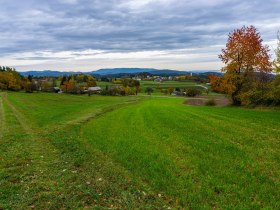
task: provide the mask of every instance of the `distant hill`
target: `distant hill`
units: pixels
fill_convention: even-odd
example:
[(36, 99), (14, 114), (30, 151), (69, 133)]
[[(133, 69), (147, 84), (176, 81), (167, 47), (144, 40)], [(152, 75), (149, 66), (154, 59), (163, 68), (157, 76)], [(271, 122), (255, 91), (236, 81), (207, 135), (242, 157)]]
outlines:
[(101, 69), (96, 71), (92, 71), (92, 73), (102, 75), (121, 74), (132, 74), (145, 72), (150, 73), (151, 71), (155, 71), (158, 69), (148, 68), (112, 68), (110, 69)]
[(101, 77), (103, 76), (122, 75), (127, 75), (141, 73), (148, 73), (152, 75), (167, 76), (172, 76), (190, 74), (191, 72), (194, 74), (198, 74), (211, 72), (216, 74), (220, 74), (220, 71), (214, 70), (209, 70), (189, 71), (182, 71), (165, 69), (163, 70), (151, 68), (112, 68), (108, 69), (100, 69), (95, 71), (85, 72), (65, 72), (54, 70), (55, 71), (49, 70), (37, 71), (35, 70), (23, 72), (20, 72), (21, 75), (26, 76), (31, 75), (39, 77), (46, 76), (52, 76), (56, 77), (64, 75), (79, 74), (90, 74)]
[(23, 72), (19, 72), (22, 76), (26, 76), (30, 75), (40, 77), (49, 76), (56, 77), (64, 75), (81, 74), (83, 74), (83, 72), (65, 72), (54, 70), (46, 70), (40, 71), (32, 70), (30, 71)]

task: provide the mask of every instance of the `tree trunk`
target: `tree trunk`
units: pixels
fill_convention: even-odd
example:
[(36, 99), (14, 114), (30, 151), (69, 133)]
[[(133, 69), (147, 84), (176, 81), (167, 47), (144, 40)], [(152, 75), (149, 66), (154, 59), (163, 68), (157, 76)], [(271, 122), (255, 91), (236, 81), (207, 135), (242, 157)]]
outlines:
[(234, 93), (233, 92), (231, 96), (232, 100), (232, 104), (236, 106), (240, 106), (241, 104), (241, 100), (237, 97), (238, 93), (236, 90)]

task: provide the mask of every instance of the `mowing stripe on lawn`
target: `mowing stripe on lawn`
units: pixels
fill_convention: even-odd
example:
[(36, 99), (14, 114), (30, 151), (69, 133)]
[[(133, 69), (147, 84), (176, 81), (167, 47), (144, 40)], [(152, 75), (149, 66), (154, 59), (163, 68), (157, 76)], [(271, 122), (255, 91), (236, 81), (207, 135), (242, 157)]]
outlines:
[(3, 98), (2, 100), (3, 94), (0, 94), (0, 140), (2, 139), (4, 134), (2, 133), (4, 133), (5, 123), (5, 119), (3, 104)]
[[(229, 113), (227, 119), (222, 120), (216, 119), (213, 113), (230, 111), (232, 108), (223, 108), (193, 107), (182, 105), (169, 99), (151, 99), (140, 104), (115, 111), (85, 125), (83, 129), (84, 138), (89, 140), (91, 144), (103, 151), (136, 176), (140, 177), (151, 186), (154, 191), (162, 190), (162, 194), (177, 197), (185, 205), (191, 207), (199, 207), (232, 208), (237, 206), (247, 208), (255, 206), (277, 207), (277, 189), (279, 189), (279, 156), (276, 152), (278, 147), (274, 140), (279, 140), (277, 133), (266, 133), (266, 127), (279, 125), (277, 118), (278, 112), (270, 113), (271, 119), (262, 112), (254, 112), (257, 117), (264, 117), (262, 122), (263, 129), (254, 128), (253, 125), (247, 125), (247, 119), (251, 111), (233, 108), (233, 113)], [(266, 146), (265, 142), (263, 136), (267, 136)], [(248, 118), (249, 122), (254, 120)], [(235, 115), (239, 115), (239, 120)]]

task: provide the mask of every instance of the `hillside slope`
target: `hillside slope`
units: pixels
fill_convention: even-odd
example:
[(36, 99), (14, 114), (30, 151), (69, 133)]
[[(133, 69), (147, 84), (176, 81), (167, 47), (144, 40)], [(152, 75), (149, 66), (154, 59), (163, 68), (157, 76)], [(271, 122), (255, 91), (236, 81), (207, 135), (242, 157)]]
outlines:
[(0, 102), (0, 187), (0, 208), (8, 209), (29, 208), (75, 208), (156, 209), (178, 208), (195, 209), (200, 208), (213, 209), (256, 209), (260, 208), (275, 209), (279, 208), (280, 174), (279, 149), (280, 131), (280, 111), (246, 110), (228, 107), (194, 107), (185, 105), (182, 98), (80, 96), (76, 95), (50, 94), (1, 93)]

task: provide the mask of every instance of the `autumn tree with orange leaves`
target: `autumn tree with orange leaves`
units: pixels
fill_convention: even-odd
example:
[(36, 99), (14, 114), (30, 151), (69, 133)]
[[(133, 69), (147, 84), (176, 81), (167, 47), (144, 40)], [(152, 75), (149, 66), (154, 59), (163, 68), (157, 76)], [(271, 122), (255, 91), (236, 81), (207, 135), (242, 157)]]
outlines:
[(229, 34), (227, 43), (225, 49), (222, 49), (222, 52), (219, 57), (225, 65), (221, 71), (225, 73), (224, 76), (225, 87), (226, 93), (231, 97), (233, 105), (241, 105), (242, 101), (242, 94), (245, 92), (250, 90), (251, 86), (257, 82), (259, 77), (266, 75), (272, 71), (272, 64), (270, 61), (269, 49), (267, 45), (263, 45), (262, 41), (260, 34), (254, 26), (244, 27), (235, 30)]
[(212, 91), (220, 93), (225, 93), (225, 86), (223, 77), (215, 75), (208, 75), (208, 79), (211, 85), (211, 87)]

